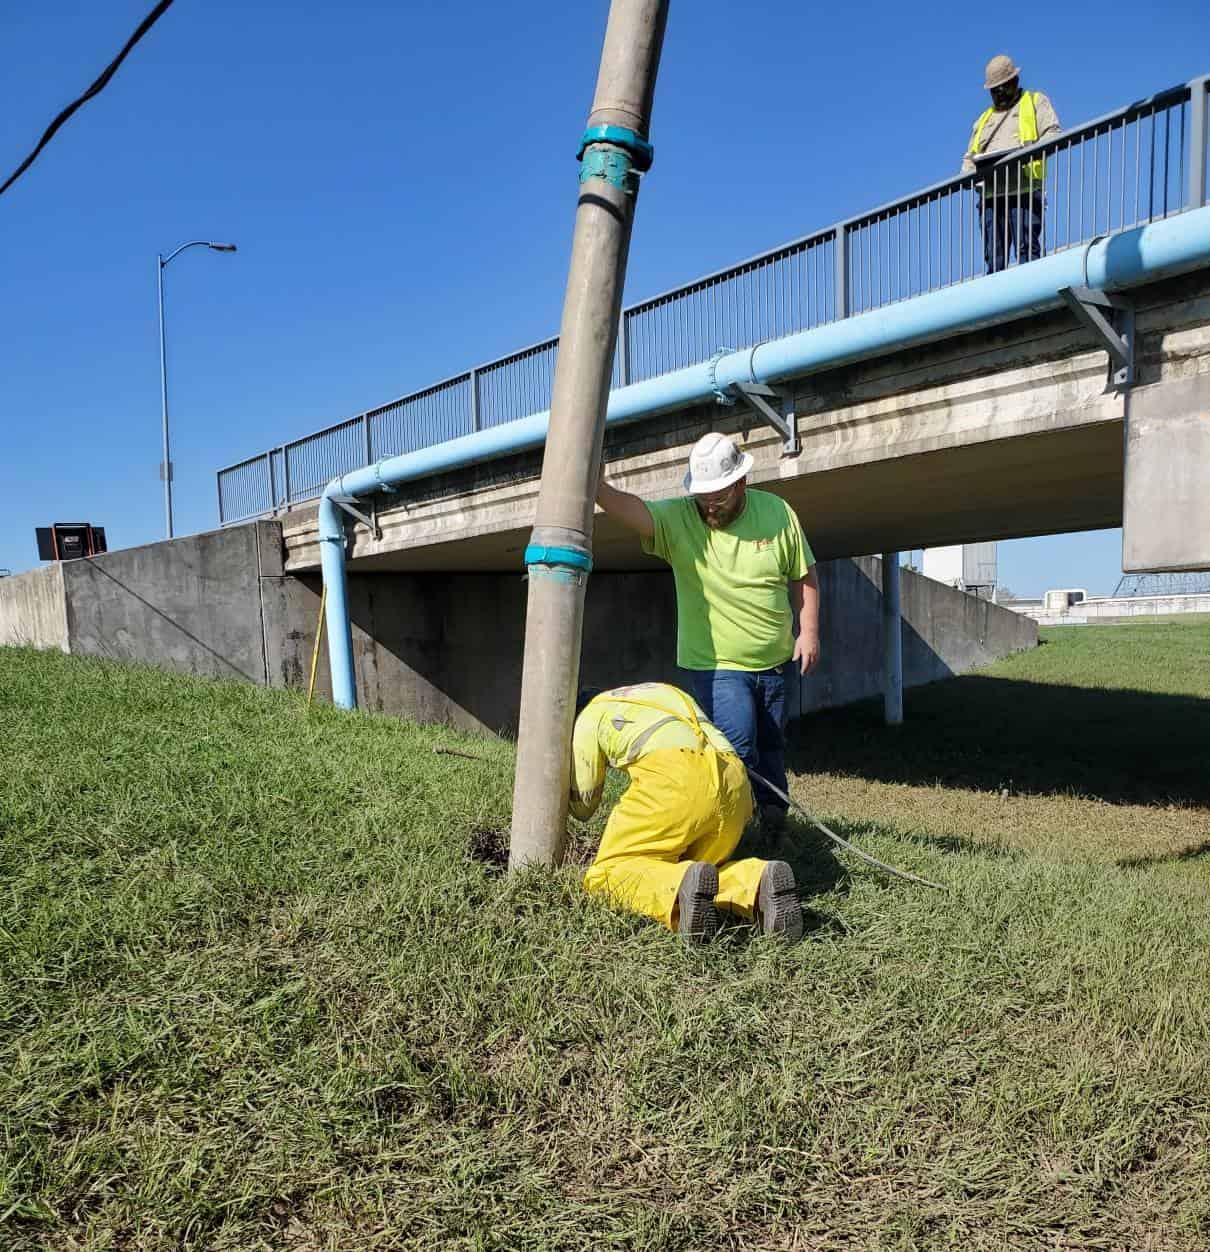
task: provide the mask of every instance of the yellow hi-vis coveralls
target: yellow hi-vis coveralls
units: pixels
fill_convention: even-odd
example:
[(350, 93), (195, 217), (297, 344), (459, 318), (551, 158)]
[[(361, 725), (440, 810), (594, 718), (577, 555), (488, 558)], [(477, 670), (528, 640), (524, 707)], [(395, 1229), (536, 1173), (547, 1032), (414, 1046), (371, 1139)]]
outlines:
[(689, 695), (669, 684), (647, 683), (609, 690), (592, 699), (576, 720), (573, 736), (573, 766), (570, 805), (573, 816), (586, 821), (600, 804), (607, 764), (626, 771), (631, 783), (609, 817), (597, 857), (584, 878), (587, 891), (605, 894), (623, 906), (652, 917), (675, 930), (677, 894), (684, 874), (693, 861), (710, 861), (719, 867), (718, 906), (752, 919), (765, 861), (753, 858), (729, 862), (754, 805), (745, 767), (726, 739)]

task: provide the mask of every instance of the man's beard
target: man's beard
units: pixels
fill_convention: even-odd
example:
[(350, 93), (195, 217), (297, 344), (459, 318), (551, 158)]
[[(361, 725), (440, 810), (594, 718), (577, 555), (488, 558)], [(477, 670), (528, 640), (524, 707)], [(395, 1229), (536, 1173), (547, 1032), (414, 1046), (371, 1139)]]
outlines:
[(713, 529), (721, 529), (726, 527), (739, 516), (744, 504), (744, 498), (742, 494), (737, 500), (729, 501), (725, 505), (716, 507), (713, 512), (704, 506), (699, 505), (699, 511), (706, 525)]

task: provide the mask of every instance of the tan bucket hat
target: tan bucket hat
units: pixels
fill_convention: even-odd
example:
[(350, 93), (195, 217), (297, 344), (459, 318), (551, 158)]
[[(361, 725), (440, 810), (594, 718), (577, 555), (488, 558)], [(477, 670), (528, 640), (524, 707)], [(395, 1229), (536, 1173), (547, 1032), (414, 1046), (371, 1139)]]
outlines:
[(989, 90), (1008, 82), (1015, 77), (1019, 77), (1021, 72), (1019, 67), (1015, 65), (1011, 57), (1002, 54), (993, 57), (986, 65), (984, 87)]

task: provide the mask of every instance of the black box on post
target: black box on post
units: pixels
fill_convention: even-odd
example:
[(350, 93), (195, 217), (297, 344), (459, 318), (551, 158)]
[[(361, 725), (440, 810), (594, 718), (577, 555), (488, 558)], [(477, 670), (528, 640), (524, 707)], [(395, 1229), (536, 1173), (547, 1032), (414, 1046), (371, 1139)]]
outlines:
[(78, 559), (97, 555), (107, 550), (104, 528), (85, 523), (56, 523), (49, 527), (36, 529), (36, 536), (39, 560), (54, 561)]

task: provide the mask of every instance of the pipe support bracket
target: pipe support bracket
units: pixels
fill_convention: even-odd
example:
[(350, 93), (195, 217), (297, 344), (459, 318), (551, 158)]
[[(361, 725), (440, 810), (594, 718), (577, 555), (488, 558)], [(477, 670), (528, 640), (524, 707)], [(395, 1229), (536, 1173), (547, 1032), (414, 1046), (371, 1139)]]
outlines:
[[(751, 408), (768, 422), (782, 438), (782, 456), (798, 456), (801, 452), (801, 444), (798, 433), (793, 394), (791, 390), (780, 391), (764, 384), (737, 382), (731, 385), (735, 395), (743, 397)], [(771, 400), (777, 401), (781, 411), (773, 407)]]
[(1077, 319), (1096, 335), (1109, 354), (1109, 386), (1120, 388), (1130, 387), (1135, 381), (1135, 326), (1134, 305), (1129, 297), (1109, 294), (1102, 290), (1085, 286), (1059, 288), (1059, 294)]

